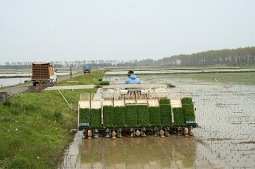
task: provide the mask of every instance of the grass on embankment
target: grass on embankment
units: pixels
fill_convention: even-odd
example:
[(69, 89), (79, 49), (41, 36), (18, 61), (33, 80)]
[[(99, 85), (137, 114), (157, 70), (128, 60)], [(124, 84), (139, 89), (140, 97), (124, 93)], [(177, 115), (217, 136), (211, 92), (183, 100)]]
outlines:
[[(45, 90), (41, 93), (30, 93), (26, 92), (15, 95), (7, 101), (0, 103), (0, 168), (8, 168), (30, 169), (46, 169), (57, 168), (63, 159), (63, 153), (73, 138), (73, 137), (69, 130), (77, 127), (77, 112), (70, 110), (66, 102), (58, 91), (47, 91)], [(99, 84), (98, 79), (102, 79), (104, 72), (95, 71), (76, 78), (73, 78), (72, 81), (80, 81), (81, 84)], [(91, 93), (96, 91), (96, 89), (91, 89), (87, 90), (63, 90), (61, 91), (69, 103), (73, 103), (74, 107), (77, 106), (80, 93), (89, 92)], [(65, 85), (70, 84), (67, 82), (63, 82), (59, 85)]]

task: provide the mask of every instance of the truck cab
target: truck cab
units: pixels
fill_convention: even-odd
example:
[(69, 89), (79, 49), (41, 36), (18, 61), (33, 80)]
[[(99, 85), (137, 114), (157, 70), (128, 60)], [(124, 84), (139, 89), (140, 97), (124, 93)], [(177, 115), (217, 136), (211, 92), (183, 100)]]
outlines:
[(83, 68), (84, 75), (86, 73), (90, 73), (91, 71), (91, 67), (88, 65), (84, 65)]

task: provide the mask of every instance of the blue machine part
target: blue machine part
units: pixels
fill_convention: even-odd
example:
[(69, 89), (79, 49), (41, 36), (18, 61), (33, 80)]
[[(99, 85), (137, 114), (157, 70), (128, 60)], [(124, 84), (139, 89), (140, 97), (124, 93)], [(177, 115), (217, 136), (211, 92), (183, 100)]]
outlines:
[(195, 124), (197, 122), (194, 120), (188, 120), (187, 119), (186, 124)]
[(89, 125), (89, 123), (79, 123), (79, 126), (82, 127), (88, 127)]

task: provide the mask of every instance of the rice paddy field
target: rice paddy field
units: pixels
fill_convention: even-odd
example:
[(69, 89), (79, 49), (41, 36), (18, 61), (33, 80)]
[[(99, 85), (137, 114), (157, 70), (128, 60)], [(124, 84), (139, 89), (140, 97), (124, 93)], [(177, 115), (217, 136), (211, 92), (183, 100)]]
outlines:
[[(66, 168), (91, 168), (98, 169), (105, 168), (109, 169), (162, 168), (162, 169), (175, 168), (183, 169), (196, 168), (220, 169), (227, 168), (239, 169), (240, 168), (255, 168), (255, 80), (254, 72), (248, 72), (246, 73), (220, 73), (215, 74), (211, 73), (207, 74), (173, 75), (166, 74), (158, 75), (143, 75), (139, 76), (143, 83), (167, 83), (176, 84), (176, 88), (170, 88), (168, 93), (186, 91), (190, 92), (196, 109), (196, 121), (199, 127), (192, 129), (194, 137), (187, 137), (175, 135), (163, 138), (151, 136), (143, 137), (124, 137), (113, 140), (109, 138), (102, 138), (89, 140), (80, 138), (82, 134), (78, 132), (75, 137), (75, 144), (80, 150), (76, 152), (74, 147), (69, 150), (70, 154), (65, 157), (65, 164)], [(117, 80), (120, 82), (124, 81), (126, 77), (122, 76), (105, 78), (109, 79)]]

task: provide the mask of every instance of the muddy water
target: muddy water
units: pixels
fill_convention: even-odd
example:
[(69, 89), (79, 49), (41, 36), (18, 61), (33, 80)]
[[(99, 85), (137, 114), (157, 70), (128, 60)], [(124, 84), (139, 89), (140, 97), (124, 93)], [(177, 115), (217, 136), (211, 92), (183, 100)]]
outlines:
[[(30, 81), (31, 79), (31, 75), (33, 74), (29, 73), (5, 73), (7, 74), (1, 73), (0, 76), (0, 85), (1, 87), (5, 86), (9, 86), (13, 85), (22, 84), (26, 82), (26, 81)], [(66, 71), (67, 72), (56, 72), (57, 76), (66, 75), (70, 74), (70, 73)], [(20, 77), (14, 77), (16, 76), (22, 76)], [(9, 77), (7, 78), (1, 78), (3, 77)], [(72, 72), (75, 73), (77, 72)]]
[(6, 86), (14, 85), (18, 84), (22, 84), (26, 81), (32, 80), (29, 78), (0, 78), (0, 85), (1, 87)]
[[(181, 136), (171, 135), (170, 137), (162, 138), (158, 137), (132, 138), (125, 137), (114, 140), (107, 138), (102, 138), (91, 140), (85, 140), (80, 138), (79, 149), (76, 160), (70, 168), (115, 168), (119, 169), (126, 168), (190, 168), (255, 168), (255, 85), (230, 85), (217, 83), (218, 88), (188, 86), (172, 88), (168, 90), (171, 92), (189, 91), (195, 103), (196, 113), (196, 120), (199, 125), (198, 128), (193, 129), (194, 137), (188, 138)], [(202, 83), (191, 79), (171, 79), (171, 82), (164, 76), (158, 75), (152, 78), (143, 78), (144, 81), (153, 83), (157, 82), (171, 83)]]
[(255, 135), (254, 131), (255, 123), (255, 116), (254, 112), (255, 108), (255, 90), (254, 86), (242, 86), (232, 86), (228, 89), (224, 90), (214, 90), (208, 89), (192, 91), (195, 93), (194, 100), (196, 103), (197, 110), (196, 117), (198, 123), (201, 127), (194, 130), (195, 137), (202, 141), (204, 145), (210, 152), (228, 168), (255, 168)]
[(137, 168), (166, 168), (170, 167), (175, 168), (193, 168), (195, 165), (196, 155), (196, 140), (189, 138), (184, 139), (183, 137), (176, 136), (172, 136), (166, 139), (158, 137), (154, 137), (150, 136), (145, 138), (131, 138), (125, 137), (120, 139), (114, 140), (103, 138), (98, 139), (89, 141), (89, 140), (84, 141), (81, 145), (81, 168), (114, 168), (123, 169), (128, 168), (132, 169)]

